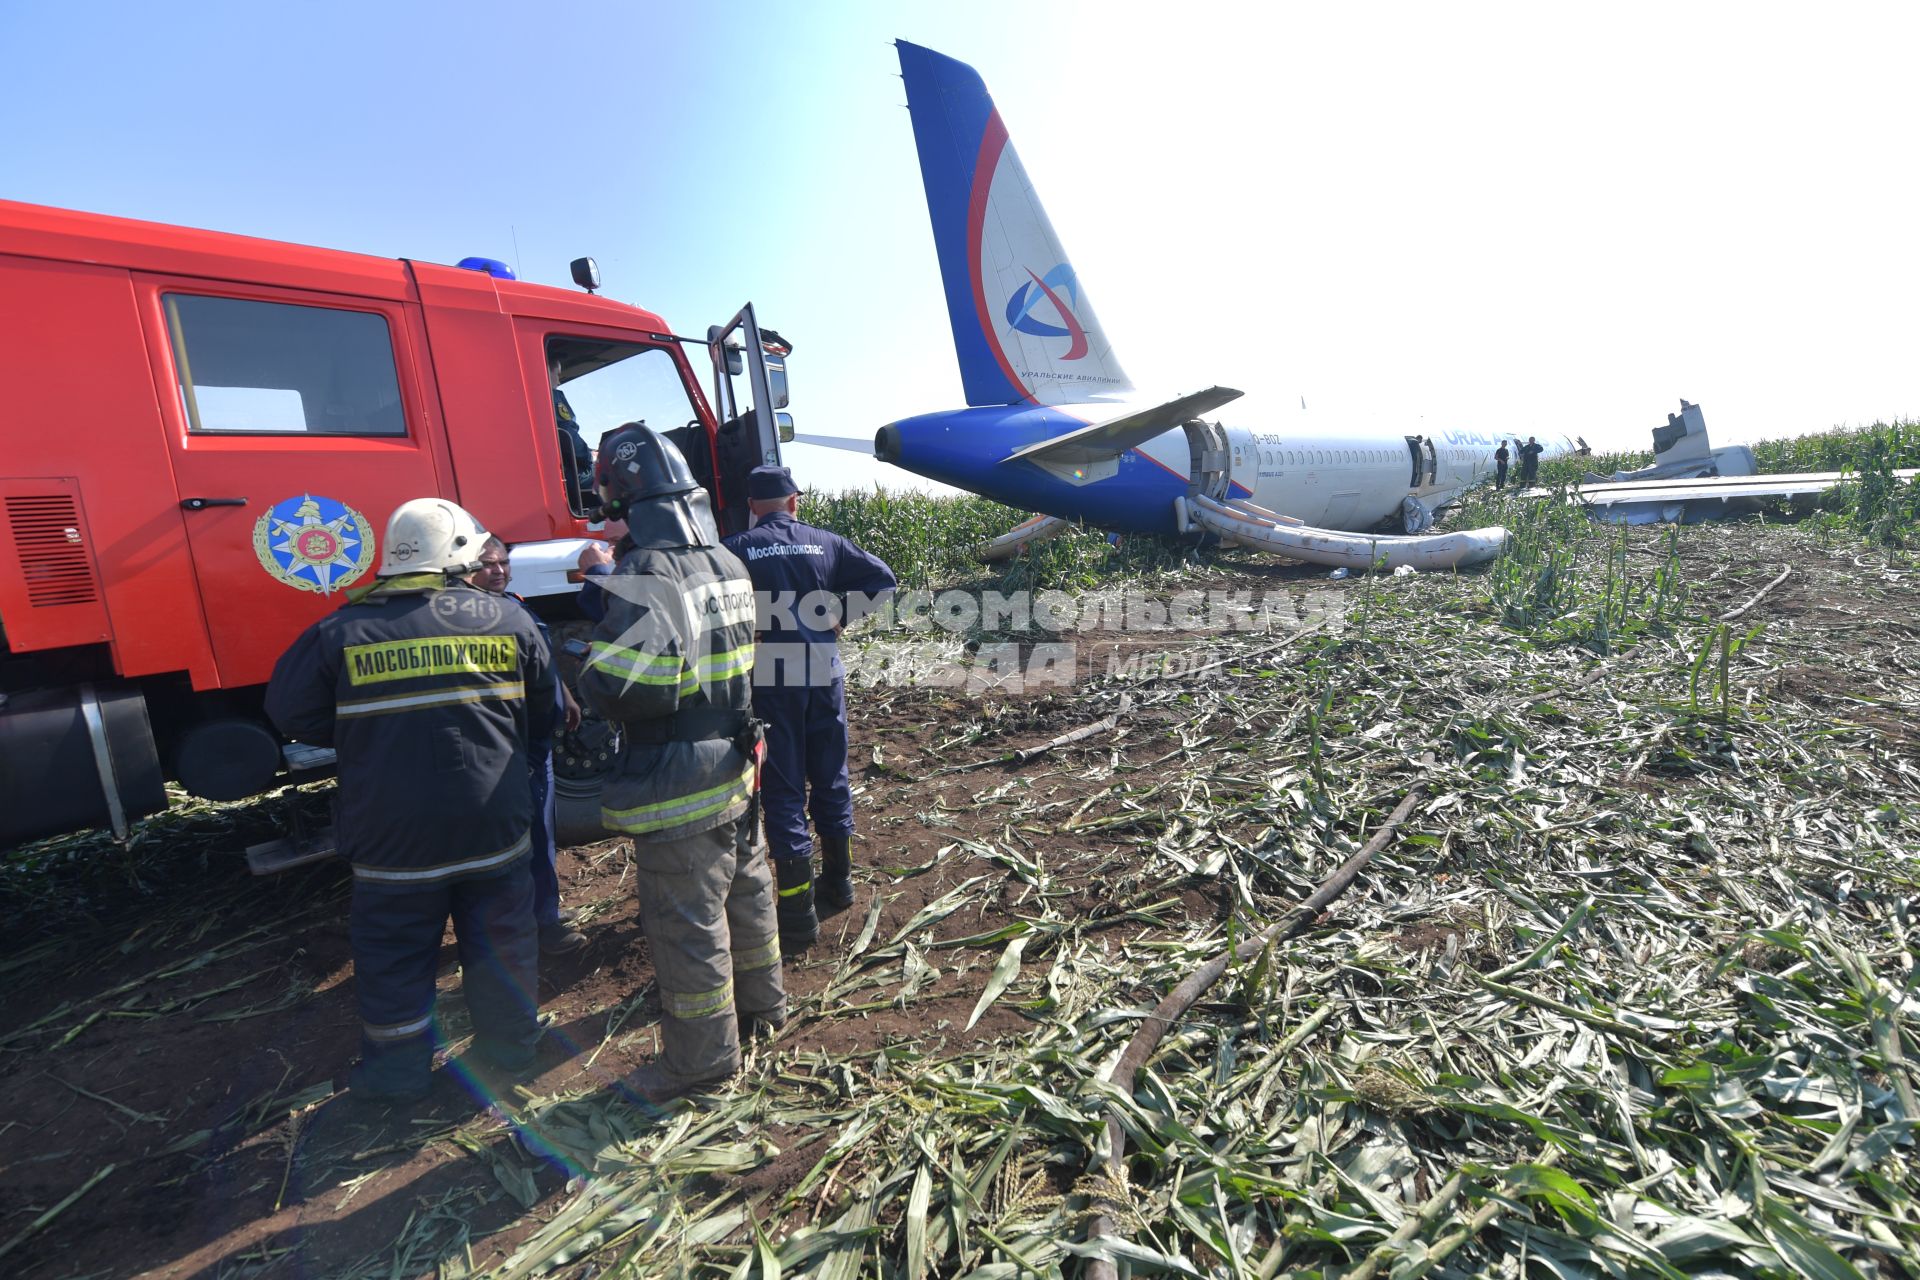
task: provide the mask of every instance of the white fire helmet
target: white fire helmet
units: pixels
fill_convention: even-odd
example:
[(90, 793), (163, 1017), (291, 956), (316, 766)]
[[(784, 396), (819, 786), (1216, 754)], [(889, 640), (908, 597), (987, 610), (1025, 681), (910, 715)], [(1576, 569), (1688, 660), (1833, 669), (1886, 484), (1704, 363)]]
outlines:
[(491, 534), (465, 509), (447, 500), (428, 497), (405, 501), (393, 512), (386, 529), (383, 560), (376, 576), (385, 577), (421, 572), (470, 573), (479, 565), (481, 551)]

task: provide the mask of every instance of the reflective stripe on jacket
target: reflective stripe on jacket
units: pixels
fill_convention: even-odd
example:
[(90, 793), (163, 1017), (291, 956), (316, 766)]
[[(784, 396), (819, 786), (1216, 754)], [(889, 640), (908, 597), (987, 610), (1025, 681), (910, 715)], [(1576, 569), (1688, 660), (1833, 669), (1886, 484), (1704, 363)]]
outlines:
[[(646, 722), (700, 707), (747, 712), (751, 706), (754, 606), (752, 582), (738, 559), (720, 547), (630, 549), (610, 575), (599, 578), (606, 609), (594, 632), (578, 684), (579, 693), (607, 720), (623, 723)], [(604, 785), (602, 819), (608, 829), (658, 839), (672, 839), (712, 828), (744, 814), (756, 784), (756, 766), (728, 740), (629, 745), (618, 768)]]
[(555, 718), (556, 676), (550, 652), (530, 614), (516, 603), (432, 573), (386, 579), (306, 630), (279, 659), (267, 691), (267, 713), (284, 734), (299, 741), (336, 748), (341, 788), (335, 814), (336, 843), (364, 887), (400, 890), (499, 873), (528, 857), (532, 794), (526, 785), (528, 736), (550, 736)]

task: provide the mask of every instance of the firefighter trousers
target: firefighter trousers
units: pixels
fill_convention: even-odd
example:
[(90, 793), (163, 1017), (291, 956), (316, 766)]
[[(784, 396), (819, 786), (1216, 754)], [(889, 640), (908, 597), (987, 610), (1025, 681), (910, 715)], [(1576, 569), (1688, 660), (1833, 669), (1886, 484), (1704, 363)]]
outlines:
[(350, 911), (349, 929), (362, 1031), (362, 1061), (352, 1087), (377, 1096), (406, 1097), (424, 1092), (429, 1082), (436, 1039), (434, 1013), (439, 950), (448, 916), (453, 919), (465, 995), (479, 1055), (501, 1066), (516, 1068), (531, 1062), (542, 1031), (537, 1020), (537, 935), (532, 914), (532, 881), (524, 864), (516, 864), (505, 873), (398, 892), (355, 885)]
[(853, 831), (853, 809), (848, 768), (848, 732), (844, 700), (844, 678), (837, 675), (829, 683), (755, 687), (754, 696), (755, 715), (765, 723), (767, 754), (761, 777), (768, 845), (775, 860), (810, 858), (813, 850), (806, 823), (810, 812), (815, 830), (822, 836), (850, 836)]
[(744, 816), (703, 832), (662, 840), (635, 838), (634, 852), (641, 921), (653, 959), (663, 1009), (661, 1069), (675, 1084), (688, 1085), (724, 1079), (741, 1065), (737, 1016), (754, 1015), (778, 1024), (786, 1012), (771, 875)]

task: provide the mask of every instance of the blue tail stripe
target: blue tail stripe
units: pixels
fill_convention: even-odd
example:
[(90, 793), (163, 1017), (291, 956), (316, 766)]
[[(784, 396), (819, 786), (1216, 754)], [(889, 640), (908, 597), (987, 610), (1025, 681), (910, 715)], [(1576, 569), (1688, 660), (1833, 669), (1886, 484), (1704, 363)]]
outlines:
[(970, 66), (901, 39), (897, 44), (956, 350), (968, 405), (1009, 405), (1026, 399), (1026, 391), (1009, 380), (999, 359), (993, 334), (984, 327), (975, 300), (969, 214), (976, 183), (992, 182), (992, 173), (976, 173), (977, 161), (995, 109), (984, 82)]

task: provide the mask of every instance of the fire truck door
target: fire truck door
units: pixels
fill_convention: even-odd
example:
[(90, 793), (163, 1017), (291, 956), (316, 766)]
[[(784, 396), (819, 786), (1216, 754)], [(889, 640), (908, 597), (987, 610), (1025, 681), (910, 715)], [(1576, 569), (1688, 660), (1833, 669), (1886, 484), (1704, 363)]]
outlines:
[(306, 625), (343, 602), (349, 588), (370, 585), (379, 563), (380, 535), (393, 508), (409, 498), (454, 492), (439, 460), (445, 454), (415, 362), (417, 314), (405, 304), (239, 287), (213, 295), (204, 281), (142, 280), (178, 493), (221, 687), (264, 683), (279, 655)]
[(721, 496), (721, 532), (728, 536), (747, 528), (746, 485), (749, 473), (757, 466), (781, 463), (779, 429), (775, 412), (787, 403), (785, 368), (786, 344), (759, 328), (750, 302), (725, 325), (709, 327), (708, 344), (714, 370), (714, 409), (720, 424), (716, 447), (719, 470), (716, 480)]

